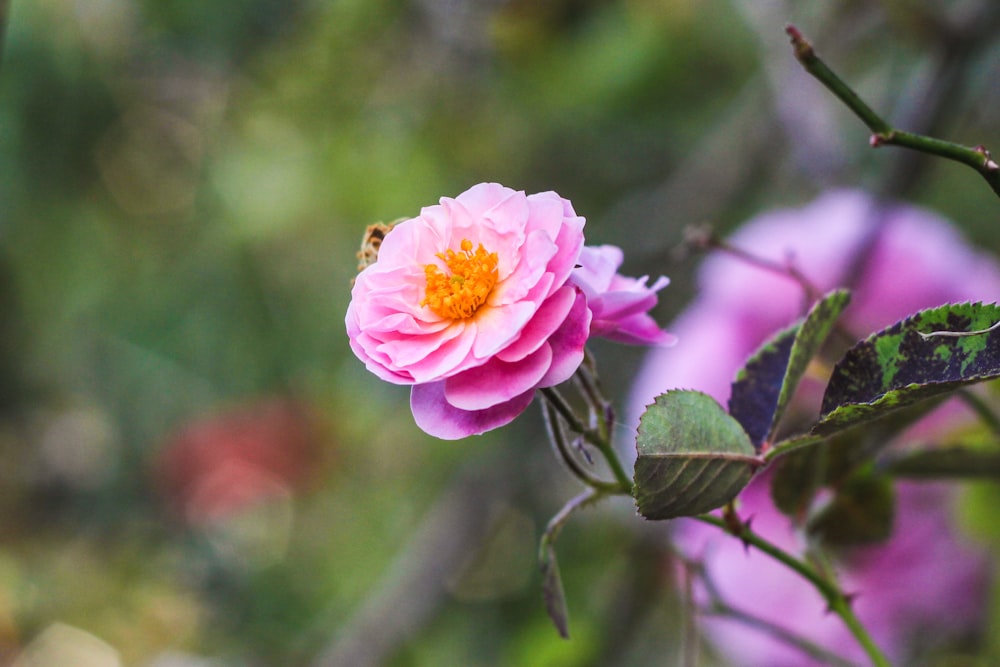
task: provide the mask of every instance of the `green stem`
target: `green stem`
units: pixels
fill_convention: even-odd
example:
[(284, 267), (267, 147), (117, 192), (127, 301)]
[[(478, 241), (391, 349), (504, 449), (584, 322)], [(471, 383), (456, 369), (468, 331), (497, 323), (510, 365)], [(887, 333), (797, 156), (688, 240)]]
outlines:
[(598, 448), (606, 460), (614, 476), (618, 483), (618, 492), (623, 495), (633, 495), (633, 483), (625, 471), (616, 453), (613, 448), (609, 439), (603, 439), (599, 442), (592, 442)]
[(579, 420), (572, 408), (559, 392), (555, 388), (550, 387), (539, 390), (542, 395), (567, 423), (571, 429), (579, 433), (584, 434), (589, 430), (583, 422)]
[(746, 523), (738, 523), (739, 529), (734, 532), (732, 525), (721, 518), (709, 514), (692, 517), (707, 524), (713, 525), (733, 534), (746, 544), (751, 545), (787, 566), (811, 583), (825, 599), (830, 610), (838, 615), (865, 651), (874, 667), (891, 667), (891, 664), (872, 639), (851, 608), (850, 599), (831, 581), (820, 574), (808, 564), (786, 552), (753, 532)]
[(825, 440), (828, 436), (822, 436), (807, 433), (802, 435), (787, 439), (776, 444), (764, 452), (761, 457), (765, 463), (769, 463), (775, 459), (797, 449), (812, 446)]
[(945, 446), (887, 455), (879, 463), (880, 469), (897, 478), (922, 479), (1000, 479), (1000, 452), (992, 448), (976, 448), (953, 446)]
[(1000, 435), (1000, 419), (986, 403), (982, 398), (968, 389), (962, 389), (957, 392), (958, 397), (969, 407), (973, 410), (984, 424), (989, 427), (994, 434)]
[(559, 456), (571, 473), (592, 489), (605, 493), (615, 493), (618, 489), (618, 484), (601, 480), (593, 476), (582, 467), (571, 452), (564, 432), (555, 409), (550, 402), (544, 402), (542, 406), (544, 419), (550, 438)]
[(599, 501), (606, 495), (596, 489), (587, 489), (571, 499), (549, 520), (540, 542), (539, 559), (543, 561), (546, 555), (546, 550), (552, 548), (557, 537), (563, 526), (573, 513)]
[(788, 25), (786, 29), (794, 49), (795, 56), (807, 72), (818, 80), (850, 109), (873, 133), (870, 142), (871, 146), (893, 145), (907, 148), (959, 162), (976, 170), (987, 182), (996, 195), (1000, 196), (1000, 167), (984, 147), (970, 147), (922, 135), (895, 129), (872, 109), (835, 73), (817, 56), (813, 47), (794, 26)]
[(623, 495), (632, 495), (632, 483), (613, 448), (607, 429), (590, 429), (577, 417), (572, 408), (557, 390), (551, 387), (540, 389), (541, 394), (555, 412), (564, 419), (572, 430), (582, 435), (586, 441), (597, 448), (605, 459), (613, 474), (617, 483), (600, 482), (599, 486), (591, 483), (581, 477), (584, 482), (607, 493), (611, 493)]

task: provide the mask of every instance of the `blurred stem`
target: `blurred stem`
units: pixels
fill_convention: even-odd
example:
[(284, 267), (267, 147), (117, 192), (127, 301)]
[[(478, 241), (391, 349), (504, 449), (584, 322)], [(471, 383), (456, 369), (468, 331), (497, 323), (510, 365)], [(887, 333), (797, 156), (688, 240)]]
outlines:
[(962, 389), (957, 392), (957, 396), (969, 407), (974, 411), (982, 422), (991, 429), (994, 434), (1000, 435), (1000, 419), (986, 403), (981, 397), (968, 389)]
[(823, 647), (793, 633), (780, 626), (761, 617), (733, 606), (724, 599), (714, 582), (704, 569), (697, 564), (686, 562), (685, 572), (697, 572), (709, 599), (708, 604), (702, 613), (728, 618), (763, 632), (805, 653), (825, 665), (840, 667), (853, 667), (851, 663), (832, 653)]
[(1000, 452), (992, 449), (947, 446), (938, 448), (925, 449), (888, 455), (880, 463), (880, 468), (890, 475), (899, 478), (922, 479), (997, 479), (1000, 475)]
[(891, 667), (891, 664), (872, 639), (853, 611), (850, 602), (850, 598), (841, 591), (833, 579), (826, 578), (807, 563), (791, 555), (753, 532), (747, 523), (727, 521), (722, 518), (710, 515), (700, 515), (693, 518), (723, 529), (743, 541), (745, 545), (757, 548), (791, 569), (810, 582), (825, 599), (830, 610), (839, 616), (862, 647), (875, 667)]
[(539, 550), (539, 561), (545, 561), (546, 551), (553, 548), (556, 539), (564, 524), (575, 511), (582, 509), (603, 499), (607, 495), (593, 488), (589, 488), (571, 499), (550, 519), (540, 541)]
[(1000, 166), (991, 157), (989, 152), (983, 147), (968, 147), (950, 142), (894, 128), (873, 110), (835, 73), (817, 56), (813, 47), (794, 26), (789, 25), (785, 29), (791, 40), (796, 58), (806, 70), (844, 103), (873, 132), (870, 142), (871, 146), (894, 145), (949, 159), (966, 165), (977, 171), (987, 182), (996, 194), (1000, 197)]
[(797, 449), (812, 446), (821, 442), (828, 437), (808, 433), (788, 439), (778, 443), (763, 453), (762, 458), (765, 463), (769, 463), (775, 459)]
[(6, 36), (10, 13), (10, 5), (9, 0), (0, 0), (0, 65), (2, 65), (5, 43), (6, 45)]

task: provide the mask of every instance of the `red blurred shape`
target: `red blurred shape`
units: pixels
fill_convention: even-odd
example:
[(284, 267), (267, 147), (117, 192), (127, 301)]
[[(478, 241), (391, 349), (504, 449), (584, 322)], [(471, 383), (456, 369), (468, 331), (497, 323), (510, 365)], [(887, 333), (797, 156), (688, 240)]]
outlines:
[(306, 487), (319, 467), (322, 454), (322, 430), (317, 413), (303, 402), (284, 398), (270, 398), (247, 403), (194, 420), (167, 438), (155, 463), (155, 475), (169, 505), (184, 520), (195, 525), (204, 525), (231, 515), (256, 503), (287, 496), (292, 492)]

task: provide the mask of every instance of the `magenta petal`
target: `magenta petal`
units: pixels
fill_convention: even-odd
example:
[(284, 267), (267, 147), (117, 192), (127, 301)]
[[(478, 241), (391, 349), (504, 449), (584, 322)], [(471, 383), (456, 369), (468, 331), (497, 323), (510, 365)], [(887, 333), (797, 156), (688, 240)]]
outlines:
[(519, 362), (507, 363), (494, 359), (481, 366), (467, 370), (445, 380), (445, 392), (449, 403), (457, 408), (465, 410), (482, 410), (512, 399), (516, 396), (537, 386), (539, 382), (546, 374), (552, 362), (552, 349), (548, 346), (543, 346), (538, 350)]
[(642, 290), (617, 291), (605, 293), (596, 299), (592, 305), (599, 317), (609, 319), (623, 319), (630, 316), (647, 312), (657, 305), (659, 297), (653, 292), (642, 288)]
[(620, 343), (635, 345), (653, 345), (668, 346), (676, 343), (677, 337), (661, 329), (652, 317), (644, 313), (620, 320), (611, 320), (603, 321), (595, 318), (591, 327), (591, 334)]
[(588, 339), (591, 320), (591, 312), (587, 306), (585, 295), (577, 289), (577, 296), (573, 307), (561, 326), (548, 340), (548, 346), (552, 348), (553, 358), (546, 375), (539, 382), (538, 387), (546, 387), (558, 384), (570, 378), (582, 362), (585, 354), (585, 346)]
[(422, 430), (431, 435), (442, 439), (453, 440), (479, 434), (508, 424), (529, 406), (533, 398), (534, 390), (529, 390), (507, 401), (483, 410), (464, 411), (449, 404), (445, 398), (444, 381), (424, 384), (414, 385), (411, 390), (411, 409), (416, 423)]

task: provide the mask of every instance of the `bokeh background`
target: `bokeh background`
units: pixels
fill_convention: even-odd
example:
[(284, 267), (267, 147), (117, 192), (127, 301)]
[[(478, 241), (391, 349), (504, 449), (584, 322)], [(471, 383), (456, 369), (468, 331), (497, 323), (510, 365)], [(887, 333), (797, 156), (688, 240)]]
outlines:
[[(800, 204), (831, 187), (848, 186), (929, 206), (953, 220), (976, 244), (997, 251), (1000, 201), (968, 168), (890, 148), (870, 150), (866, 129), (796, 64), (782, 29), (793, 21), (874, 107), (897, 125), (966, 143), (1000, 147), (1000, 8), (994, 0), (828, 0), (808, 3), (744, 0), (14, 0), (8, 4), (0, 74), (0, 664), (181, 667), (247, 665), (673, 665), (685, 625), (658, 527), (642, 526), (625, 500), (586, 513), (566, 527), (558, 546), (570, 608), (572, 641), (559, 640), (543, 611), (534, 551), (545, 522), (576, 489), (552, 456), (534, 410), (501, 431), (460, 442), (436, 442), (413, 426), (406, 389), (377, 381), (350, 353), (342, 323), (364, 225), (402, 217), (486, 179), (531, 192), (556, 189), (587, 219), (588, 243), (614, 243), (626, 249), (625, 273), (671, 276), (656, 314), (664, 323), (690, 299), (696, 256), (676, 253), (687, 225), (708, 223), (724, 231), (766, 208)], [(594, 347), (608, 393), (624, 397), (642, 351), (599, 344)], [(977, 539), (998, 541), (1000, 522), (973, 507)], [(982, 665), (1000, 656), (992, 632), (977, 651)]]

